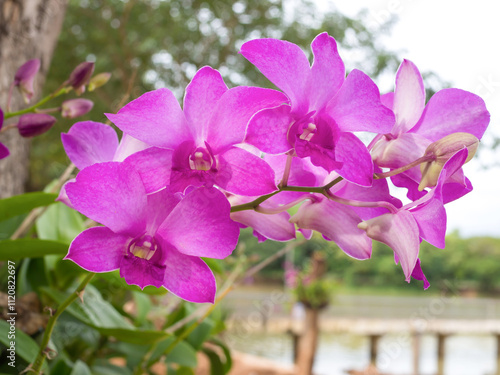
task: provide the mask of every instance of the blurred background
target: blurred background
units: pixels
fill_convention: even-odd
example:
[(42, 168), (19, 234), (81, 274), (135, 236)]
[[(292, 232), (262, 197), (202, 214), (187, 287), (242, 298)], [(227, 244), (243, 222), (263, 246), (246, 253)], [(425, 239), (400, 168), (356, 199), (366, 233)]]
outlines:
[[(112, 72), (109, 84), (86, 96), (95, 102), (95, 108), (82, 120), (105, 121), (103, 113), (116, 111), (125, 103), (152, 89), (168, 87), (181, 99), (186, 85), (200, 67), (210, 65), (219, 69), (229, 87), (240, 85), (274, 86), (238, 53), (241, 44), (250, 39), (265, 37), (285, 39), (297, 44), (310, 56), (309, 43), (323, 30), (335, 37), (348, 71), (357, 67), (371, 76), (383, 92), (393, 90), (395, 72), (403, 58), (411, 59), (423, 73), (428, 99), (441, 88), (455, 87), (471, 91), (483, 97), (492, 115), (492, 121), (476, 158), (464, 168), (476, 190), (449, 206), (447, 247), (442, 251), (422, 242), (420, 257), (431, 288), (424, 293), (421, 282), (405, 283), (401, 268), (394, 264), (392, 251), (376, 242), (371, 260), (360, 262), (348, 257), (333, 244), (320, 238), (295, 246), (229, 294), (223, 305), (227, 318), (226, 340), (235, 350), (271, 360), (285, 367), (267, 373), (285, 373), (294, 360), (294, 337), (306, 332), (310, 311), (316, 311), (319, 324), (319, 341), (314, 364), (314, 373), (337, 375), (351, 373), (482, 375), (499, 374), (500, 322), (500, 171), (498, 119), (500, 92), (498, 6), (489, 1), (404, 1), (384, 0), (337, 1), (221, 0), (216, 1), (108, 0), (72, 0), (67, 10), (62, 31), (44, 89), (46, 95), (56, 89), (79, 62), (96, 61), (96, 72)], [(67, 131), (75, 121), (58, 121), (56, 130), (42, 135), (32, 143), (29, 190), (40, 190), (63, 172), (69, 162), (61, 146), (59, 133)], [(221, 265), (222, 269), (230, 270), (241, 255), (255, 262), (283, 249), (284, 244), (267, 242), (259, 244), (250, 231), (243, 231), (241, 242), (244, 249)], [(307, 282), (318, 266), (315, 262), (321, 262), (322, 271)], [(378, 370), (369, 367), (371, 362)]]

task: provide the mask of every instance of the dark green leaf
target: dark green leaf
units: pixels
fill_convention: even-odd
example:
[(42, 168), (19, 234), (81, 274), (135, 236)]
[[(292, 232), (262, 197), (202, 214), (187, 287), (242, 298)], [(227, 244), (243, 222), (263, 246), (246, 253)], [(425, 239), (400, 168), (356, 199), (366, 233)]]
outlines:
[(196, 327), (188, 336), (186, 340), (195, 350), (199, 350), (205, 341), (207, 340), (211, 333), (213, 326), (214, 328), (214, 324), (210, 319), (206, 319)]
[(227, 345), (217, 338), (211, 338), (210, 342), (220, 347), (223, 351), (225, 358), (225, 362), (223, 363), (224, 367), (225, 373), (229, 373), (232, 367), (232, 361), (231, 352)]
[[(16, 355), (20, 357), (29, 363), (33, 363), (38, 353), (39, 347), (34, 340), (19, 329), (16, 329), (15, 334), (15, 338), (9, 338), (10, 325), (7, 321), (0, 319), (0, 342), (4, 345), (9, 349), (10, 347), (11, 341), (15, 341), (15, 345)], [(42, 368), (46, 373), (48, 369), (47, 364), (45, 361)]]
[[(73, 316), (82, 322), (96, 329), (102, 334), (106, 336), (112, 336), (121, 341), (140, 344), (146, 342), (150, 342), (167, 337), (169, 335), (161, 331), (145, 330), (137, 329), (122, 316), (111, 304), (104, 300), (98, 290), (90, 284), (85, 289), (83, 304), (79, 299), (69, 306), (66, 311)], [(49, 288), (42, 288), (43, 292), (47, 294), (59, 304), (67, 298), (68, 293), (62, 292)]]
[[(175, 363), (180, 365), (195, 368), (197, 364), (196, 352), (191, 345), (183, 341), (178, 342), (167, 356), (166, 361), (168, 363)], [(159, 342), (156, 347), (150, 359), (149, 364), (156, 362), (164, 353), (176, 339), (176, 337), (172, 336)]]
[(210, 371), (211, 375), (224, 375), (226, 374), (224, 366), (221, 359), (217, 353), (212, 350), (207, 348), (203, 348), (202, 351), (206, 354), (210, 361), (211, 367), (210, 366)]
[(55, 203), (55, 199), (57, 198), (57, 194), (53, 194), (41, 192), (32, 192), (7, 198), (0, 200), (0, 222), (8, 219), (28, 212), (37, 207), (46, 206)]
[(36, 239), (20, 239), (16, 240), (4, 240), (0, 241), (0, 261), (12, 260), (26, 258), (42, 257), (47, 255), (56, 254), (66, 254), (68, 250), (68, 245), (60, 242)]
[(71, 373), (71, 375), (92, 375), (92, 374), (88, 366), (83, 362), (79, 360), (75, 363), (75, 364)]

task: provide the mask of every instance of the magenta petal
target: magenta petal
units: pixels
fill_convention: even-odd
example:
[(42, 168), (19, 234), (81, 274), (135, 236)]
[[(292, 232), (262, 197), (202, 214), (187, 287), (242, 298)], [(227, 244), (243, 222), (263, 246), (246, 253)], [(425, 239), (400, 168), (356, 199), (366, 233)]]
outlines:
[(71, 208), (73, 208), (73, 207), (66, 192), (66, 185), (70, 183), (72, 183), (76, 181), (76, 179), (69, 179), (61, 188), (59, 194), (56, 200), (57, 201), (61, 202), (67, 206)]
[(197, 72), (187, 87), (184, 100), (184, 112), (190, 129), (193, 136), (197, 143), (202, 143), (206, 139), (208, 123), (210, 118), (216, 107), (217, 102), (228, 89), (222, 77), (218, 71), (206, 65)]
[(62, 133), (61, 138), (64, 148), (70, 160), (74, 163), (77, 168), (81, 170), (90, 165), (103, 162), (112, 161), (118, 146), (118, 138), (116, 132), (111, 126), (101, 123), (89, 121), (75, 123), (70, 129), (67, 134)]
[(187, 255), (207, 257), (221, 259), (230, 255), (236, 246), (239, 234), (239, 226), (230, 219), (230, 205), (225, 195), (215, 188), (198, 188), (187, 194), (173, 210), (158, 230), (159, 234), (182, 253)]
[(167, 188), (147, 196), (147, 210), (148, 214), (147, 221), (146, 232), (154, 236), (158, 229), (174, 208), (181, 200), (181, 194), (173, 194), (168, 187)]
[(219, 163), (221, 166), (215, 178), (215, 182), (218, 186), (231, 193), (246, 196), (258, 196), (270, 193), (277, 190), (274, 171), (262, 158), (254, 155), (247, 151), (237, 147), (233, 147), (219, 156)]
[(175, 148), (179, 143), (192, 138), (187, 130), (187, 123), (183, 113), (177, 100), (171, 91), (167, 89), (159, 89), (154, 91), (148, 92), (124, 106), (117, 114), (106, 114), (109, 120), (124, 132), (139, 140), (151, 145), (167, 148)]
[(115, 233), (127, 234), (134, 237), (143, 233), (146, 222), (146, 193), (139, 174), (132, 168), (126, 165), (115, 162), (106, 162), (92, 165), (80, 171), (76, 178), (76, 182), (66, 184), (66, 192), (74, 208), (86, 216), (108, 227)]
[(79, 234), (72, 242), (69, 248), (69, 252), (64, 259), (70, 259), (84, 269), (91, 272), (107, 272), (115, 270), (119, 268), (121, 260), (125, 255), (130, 237), (126, 235), (117, 234), (105, 227), (94, 227), (86, 230)]
[(259, 112), (250, 120), (245, 141), (262, 151), (271, 154), (280, 154), (289, 151), (292, 147), (288, 141), (287, 137), (288, 131), (293, 120), (290, 114), (291, 108), (289, 105), (285, 104), (275, 108), (265, 109)]
[(354, 69), (347, 77), (344, 83), (334, 98), (327, 105), (327, 113), (335, 120), (341, 131), (345, 132), (354, 131), (367, 131), (377, 133), (389, 133), (395, 122), (394, 114), (391, 110), (381, 104), (379, 89), (372, 80), (365, 74), (358, 70)]
[(137, 152), (147, 149), (151, 146), (128, 135), (124, 133), (121, 139), (117, 149), (113, 158), (113, 161), (123, 161), (129, 156)]
[(336, 40), (325, 32), (316, 37), (312, 42), (311, 46), (314, 56), (314, 61), (311, 70), (310, 95), (310, 107), (319, 109), (324, 107), (329, 100), (334, 96), (343, 84), (345, 77), (345, 69), (344, 64), (338, 53)]
[(381, 103), (388, 108), (392, 110), (394, 106), (394, 92), (391, 92), (381, 95)]
[(10, 155), (10, 153), (8, 149), (4, 144), (0, 143), (0, 159), (2, 159)]
[(341, 133), (335, 148), (335, 159), (343, 164), (340, 169), (336, 169), (336, 172), (347, 180), (359, 185), (368, 187), (372, 185), (374, 168), (372, 158), (365, 145), (352, 133)]
[(431, 199), (425, 204), (411, 211), (414, 218), (418, 225), (420, 233), (420, 237), (434, 246), (443, 249), (445, 246), (445, 237), (447, 218), (445, 209), (442, 203), (437, 199)]
[(172, 167), (172, 159), (173, 151), (154, 147), (152, 147), (134, 154), (125, 159), (124, 164), (128, 165), (139, 173), (145, 189), (148, 194), (159, 190), (170, 184), (170, 179)]
[(137, 285), (142, 289), (147, 286), (151, 285), (158, 288), (162, 286), (164, 280), (166, 268), (164, 264), (151, 261), (146, 259), (140, 258), (129, 253), (124, 257), (122, 259), (120, 265), (120, 276), (124, 278), (127, 284), (132, 285)]
[(252, 228), (265, 239), (269, 239), (275, 241), (288, 241), (296, 238), (295, 225), (289, 222), (290, 216), (287, 212), (282, 212), (278, 214), (264, 214), (251, 210), (235, 212), (231, 213), (231, 219), (244, 225)]
[(430, 284), (427, 279), (423, 272), (421, 267), (421, 263), (420, 259), (417, 259), (417, 261), (411, 275), (414, 279), (425, 282), (424, 283), (424, 290), (428, 289), (430, 286)]
[(417, 67), (410, 61), (405, 59), (399, 68), (396, 77), (396, 83), (394, 97), (393, 110), (396, 116), (396, 124), (391, 133), (396, 134), (405, 132), (412, 128), (419, 120), (425, 107), (425, 92), (423, 80)]
[(441, 90), (432, 96), (424, 110), (423, 114), (416, 126), (410, 130), (427, 138), (432, 141), (436, 141), (451, 133), (460, 132), (465, 132), (473, 135), (480, 139), (483, 135), (490, 121), (490, 115), (486, 108), (484, 101), (479, 96), (463, 90), (450, 88)]
[(272, 39), (256, 39), (243, 44), (240, 53), (253, 64), (273, 83), (284, 92), (285, 92), (290, 100), (294, 111), (307, 111), (308, 101), (306, 91), (310, 75), (310, 64), (304, 52), (296, 45), (287, 41)]
[(305, 201), (300, 207), (297, 213), (291, 218), (291, 222), (295, 223), (300, 229), (310, 229), (315, 230), (321, 233), (329, 239), (335, 242), (345, 253), (354, 258), (359, 259), (367, 259), (371, 257), (372, 241), (367, 237), (365, 232), (356, 226), (362, 221), (357, 214), (347, 206), (325, 199), (320, 200), (322, 201), (316, 202)]
[(287, 102), (287, 98), (279, 91), (254, 87), (237, 87), (227, 91), (219, 100), (208, 125), (207, 141), (213, 149), (214, 154), (218, 154), (233, 145), (243, 142), (249, 121), (258, 111), (268, 108), (272, 108)]
[(401, 210), (394, 214), (385, 214), (364, 222), (359, 226), (365, 229), (368, 236), (391, 247), (400, 261), (404, 273), (407, 281), (409, 282), (418, 257), (420, 243), (419, 236), (419, 229), (417, 224), (411, 213), (405, 210)]
[(179, 252), (174, 247), (169, 247), (165, 254), (165, 264), (166, 266), (163, 284), (170, 292), (187, 301), (198, 303), (214, 303), (216, 291), (216, 280), (211, 270), (200, 258), (186, 255)]

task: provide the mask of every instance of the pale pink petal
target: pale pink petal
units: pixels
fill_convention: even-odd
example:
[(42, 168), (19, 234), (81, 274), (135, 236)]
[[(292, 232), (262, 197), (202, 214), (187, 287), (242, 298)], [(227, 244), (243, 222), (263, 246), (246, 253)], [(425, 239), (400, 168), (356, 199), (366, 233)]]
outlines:
[(57, 201), (61, 202), (67, 206), (71, 208), (73, 208), (73, 207), (66, 192), (66, 184), (72, 183), (76, 181), (76, 179), (72, 178), (74, 179), (69, 179), (61, 188), (58, 196), (56, 200)]
[(197, 188), (189, 193), (173, 210), (158, 230), (161, 236), (183, 254), (221, 259), (230, 255), (236, 246), (239, 234), (239, 226), (230, 219), (230, 205), (225, 195), (215, 188)]
[(372, 158), (365, 145), (352, 133), (341, 133), (335, 148), (335, 159), (343, 164), (340, 169), (336, 169), (336, 172), (350, 182), (363, 186), (371, 186), (373, 181), (373, 174), (374, 168)]
[(345, 76), (345, 69), (344, 64), (338, 53), (336, 40), (325, 32), (318, 35), (313, 41), (311, 46), (314, 56), (314, 61), (311, 70), (310, 95), (310, 108), (322, 109), (329, 100), (333, 98), (344, 82)]
[(170, 90), (163, 88), (146, 93), (126, 105), (116, 114), (106, 114), (109, 120), (124, 132), (137, 139), (151, 145), (167, 148), (174, 148), (181, 143), (192, 138), (188, 130), (187, 123), (184, 115), (176, 98)]
[(420, 243), (419, 236), (419, 229), (417, 224), (411, 213), (405, 210), (401, 210), (394, 214), (388, 213), (364, 222), (360, 225), (366, 232), (369, 237), (385, 244), (392, 248), (400, 261), (407, 282), (409, 282), (418, 257)]
[(115, 153), (118, 147), (118, 138), (116, 132), (111, 126), (101, 123), (91, 121), (77, 122), (71, 127), (67, 134), (63, 133), (61, 135), (63, 146), (70, 160), (74, 163), (77, 168), (81, 170), (90, 165), (103, 162), (112, 161)]
[(388, 108), (392, 110), (393, 110), (394, 102), (394, 92), (391, 92), (381, 95), (381, 103)]
[(396, 123), (392, 131), (395, 135), (406, 132), (410, 129), (417, 123), (421, 116), (425, 106), (425, 91), (422, 77), (417, 67), (410, 61), (405, 59), (399, 68), (396, 77), (396, 83), (395, 87), (393, 108), (396, 118)]
[(425, 282), (424, 283), (424, 290), (428, 289), (430, 286), (430, 284), (427, 279), (421, 268), (421, 263), (420, 259), (417, 259), (417, 261), (411, 275), (414, 279)]
[(372, 80), (365, 74), (358, 70), (354, 69), (347, 77), (344, 83), (334, 98), (327, 105), (327, 113), (335, 120), (341, 131), (345, 132), (356, 131), (367, 131), (377, 133), (389, 133), (395, 122), (394, 114), (391, 110), (381, 104), (379, 89)]
[(217, 102), (228, 89), (222, 77), (218, 71), (206, 65), (197, 72), (187, 87), (184, 100), (184, 112), (191, 132), (197, 144), (202, 144), (207, 136), (208, 123), (210, 118), (216, 107)]
[(287, 102), (287, 98), (279, 91), (254, 87), (236, 87), (229, 90), (220, 98), (209, 122), (208, 127), (207, 141), (213, 149), (214, 155), (222, 152), (233, 145), (243, 142), (249, 121), (258, 111), (268, 108), (272, 108)]
[(66, 191), (71, 203), (75, 209), (91, 219), (107, 226), (115, 233), (126, 234), (132, 237), (142, 234), (145, 228), (147, 215), (146, 208), (146, 193), (139, 174), (132, 167), (116, 162), (94, 164), (80, 171), (75, 182), (66, 184)]
[(174, 194), (168, 187), (160, 191), (147, 196), (147, 209), (148, 215), (147, 220), (146, 233), (153, 236), (177, 204), (181, 201), (182, 197), (181, 194)]
[(300, 112), (307, 111), (309, 102), (306, 91), (311, 72), (309, 62), (304, 52), (296, 45), (287, 41), (272, 39), (256, 39), (243, 44), (240, 53), (253, 64), (273, 83), (284, 92), (286, 93), (291, 102), (294, 112)]
[(367, 259), (371, 257), (372, 241), (367, 237), (365, 232), (357, 227), (361, 220), (358, 215), (347, 206), (337, 203), (327, 199), (323, 199), (317, 202), (306, 201), (300, 207), (297, 213), (291, 218), (291, 222), (295, 223), (300, 229), (311, 229), (320, 232), (330, 240), (334, 241), (345, 253), (354, 258), (359, 259)]
[(231, 193), (239, 195), (250, 196), (258, 196), (270, 193), (277, 190), (274, 171), (263, 159), (237, 147), (233, 147), (219, 155), (218, 173), (215, 178), (215, 182), (218, 186)]
[(446, 212), (441, 202), (437, 199), (431, 199), (425, 204), (410, 211), (418, 225), (420, 233), (420, 237), (434, 246), (443, 249), (445, 246), (445, 236), (447, 219)]
[(295, 225), (289, 222), (290, 216), (287, 212), (282, 212), (278, 214), (264, 214), (251, 210), (245, 210), (231, 213), (231, 219), (244, 225), (252, 228), (265, 239), (269, 239), (275, 241), (288, 241), (296, 238), (295, 229)]
[(129, 156), (137, 152), (147, 149), (151, 146), (128, 135), (124, 133), (120, 141), (120, 143), (113, 158), (113, 161), (123, 161)]
[(130, 237), (126, 235), (117, 234), (105, 227), (94, 227), (86, 230), (79, 234), (72, 242), (69, 248), (69, 252), (64, 259), (70, 259), (84, 269), (91, 272), (107, 272), (115, 270), (119, 268), (121, 260), (125, 255)]
[(289, 128), (293, 121), (291, 114), (291, 107), (285, 104), (278, 107), (263, 110), (254, 115), (249, 124), (245, 141), (262, 151), (271, 154), (280, 154), (289, 151), (292, 147), (289, 142), (287, 136)]
[(170, 292), (187, 301), (198, 303), (214, 303), (216, 291), (216, 280), (211, 270), (200, 258), (186, 255), (181, 253), (174, 248), (168, 247), (165, 253), (165, 264), (166, 266), (163, 284)]
[(452, 133), (459, 132), (465, 132), (473, 135), (480, 139), (483, 135), (490, 121), (490, 115), (486, 108), (484, 101), (478, 96), (474, 94), (463, 90), (450, 88), (441, 90), (434, 94), (427, 104), (419, 121), (410, 131), (425, 137), (434, 142)]
[(128, 165), (139, 173), (145, 189), (148, 194), (159, 190), (170, 184), (170, 180), (172, 168), (172, 159), (173, 151), (171, 150), (154, 147), (152, 147), (136, 153), (128, 157), (124, 160), (124, 164)]

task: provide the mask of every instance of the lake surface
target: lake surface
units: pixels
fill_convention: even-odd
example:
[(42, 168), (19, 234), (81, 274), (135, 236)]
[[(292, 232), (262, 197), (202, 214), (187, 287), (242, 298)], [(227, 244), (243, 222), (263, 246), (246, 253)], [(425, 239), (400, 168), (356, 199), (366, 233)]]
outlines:
[[(333, 303), (322, 315), (328, 319), (343, 318), (406, 319), (416, 316), (428, 319), (500, 320), (500, 300), (489, 298), (464, 298), (457, 296), (439, 297), (424, 294), (420, 297), (338, 295)], [(235, 291), (228, 296), (225, 305), (231, 312), (237, 323), (247, 326), (242, 330), (234, 329), (228, 333), (228, 340), (234, 349), (272, 359), (283, 364), (292, 364), (292, 339), (287, 333), (263, 332), (266, 322), (286, 319), (290, 316), (291, 304), (291, 296), (279, 288), (257, 288), (251, 287)], [(469, 334), (467, 335), (450, 335), (445, 341), (445, 375), (493, 375), (496, 370), (496, 339), (493, 335)], [(369, 365), (369, 341), (366, 336), (356, 333), (337, 333), (321, 332), (314, 370), (317, 375), (345, 375), (348, 369), (363, 369)], [(382, 336), (378, 344), (378, 355), (377, 368), (386, 373), (400, 375), (413, 373), (413, 344), (408, 334), (387, 334)], [(434, 375), (437, 370), (437, 339), (435, 335), (423, 334), (420, 340), (420, 358), (419, 363), (421, 375)]]

